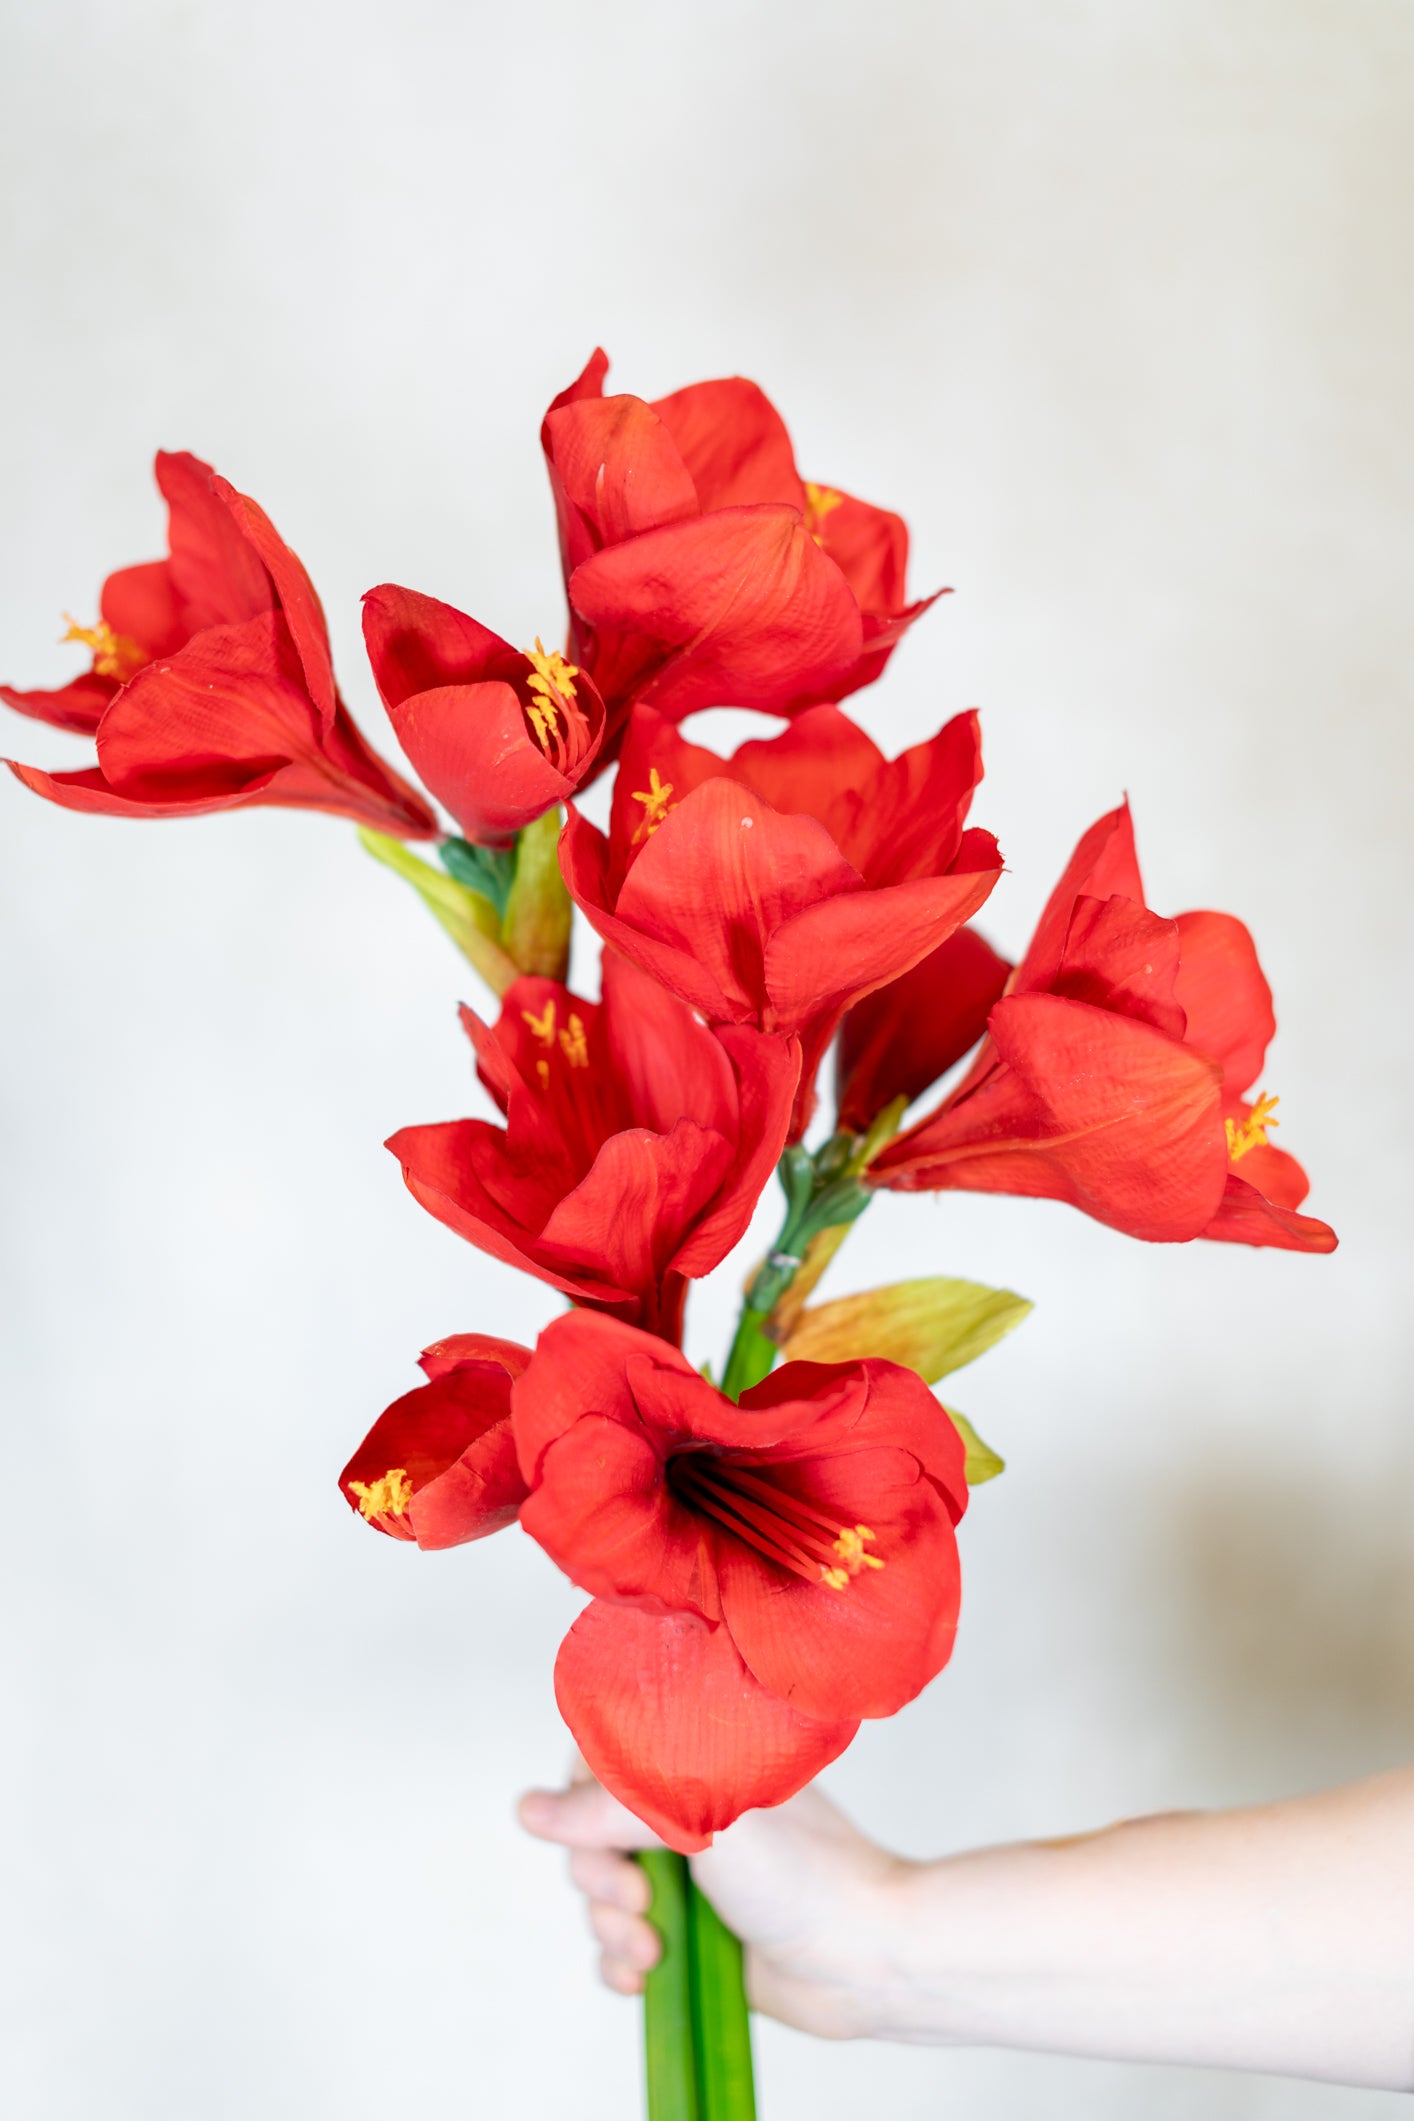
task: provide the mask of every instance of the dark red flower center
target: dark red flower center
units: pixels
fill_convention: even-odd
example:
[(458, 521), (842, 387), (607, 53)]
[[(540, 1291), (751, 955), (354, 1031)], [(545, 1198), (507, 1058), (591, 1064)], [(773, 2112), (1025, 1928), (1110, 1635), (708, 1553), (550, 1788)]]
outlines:
[(778, 1484), (756, 1463), (700, 1447), (677, 1452), (667, 1462), (666, 1475), (670, 1489), (685, 1507), (716, 1522), (772, 1562), (807, 1581), (842, 1591), (864, 1569), (880, 1569), (886, 1564), (864, 1550), (876, 1537), (866, 1525), (848, 1525)]

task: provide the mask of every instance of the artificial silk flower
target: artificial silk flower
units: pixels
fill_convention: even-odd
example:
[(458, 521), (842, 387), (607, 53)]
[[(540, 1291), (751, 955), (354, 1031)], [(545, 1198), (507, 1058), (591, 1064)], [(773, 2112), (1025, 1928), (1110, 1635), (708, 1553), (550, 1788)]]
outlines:
[(607, 837), (571, 808), (560, 857), (571, 894), (604, 939), (714, 1023), (742, 1023), (800, 1038), (804, 1055), (793, 1137), (809, 1120), (816, 1068), (844, 1010), (927, 955), (976, 911), (994, 885), (1001, 859), (992, 835), (964, 826), (981, 767), (977, 718), (959, 715), (931, 739), (890, 762), (838, 708), (822, 704), (803, 712), (774, 740), (744, 744), (728, 761), (688, 741), (651, 709), (637, 708), (624, 745)]
[(550, 1324), (512, 1394), (514, 1431), (528, 1493), (520, 1522), (594, 1602), (565, 1637), (556, 1667), (556, 1699), (591, 1769), (625, 1804), (679, 1851), (699, 1849), (744, 1809), (782, 1802), (849, 1743), (861, 1718), (889, 1716), (916, 1696), (949, 1659), (961, 1589), (955, 1527), (967, 1504), (963, 1446), (948, 1416), (915, 1373), (889, 1362), (791, 1363), (732, 1403), (663, 1342), (609, 1319), (575, 1312)]
[(69, 636), (89, 647), (94, 661), (87, 675), (51, 693), (0, 688), (0, 698), (33, 717), (96, 736), (97, 766), (51, 774), (7, 760), (17, 779), (48, 800), (78, 811), (146, 817), (185, 815), (258, 804), (332, 811), (397, 837), (429, 836), (436, 819), (415, 792), (365, 744), (336, 689), (324, 615), (306, 572), (257, 505), (189, 453), (163, 453), (155, 458), (156, 479), (170, 509), (169, 558), (110, 574), (100, 599), (101, 621), (91, 629), (71, 624)]
[(350, 1505), (375, 1529), (430, 1551), (484, 1537), (515, 1521), (525, 1495), (511, 1425), (511, 1385), (531, 1361), (531, 1350), (491, 1336), (463, 1333), (432, 1344), (418, 1359), (429, 1381), (399, 1398), (379, 1417), (340, 1475), (339, 1485)]
[(447, 807), (468, 839), (484, 844), (506, 844), (524, 827), (569, 797), (598, 767), (605, 731), (605, 707), (592, 677), (555, 650), (519, 650), (450, 605), (388, 583), (369, 592), (364, 600), (364, 635), (377, 686), (400, 744), (433, 795)]
[[(990, 1011), (987, 1037), (969, 1073), (937, 1110), (883, 1148), (863, 1182), (899, 1190), (981, 1190), (1064, 1200), (1125, 1233), (1156, 1242), (1201, 1237), (1326, 1252), (1337, 1242), (1326, 1225), (1293, 1214), (1307, 1187), (1301, 1168), (1265, 1143), (1271, 1100), (1250, 1105), (1240, 1096), (1259, 1071), (1274, 1025), (1270, 995), (1247, 930), (1230, 916), (1202, 913), (1166, 920), (1146, 908), (1127, 804), (1098, 821), (1082, 838), (1003, 997)], [(1250, 1178), (1241, 1167), (1255, 1153)]]
[(907, 531), (900, 517), (798, 476), (786, 426), (757, 385), (739, 377), (697, 384), (651, 403), (627, 394), (602, 396), (608, 358), (598, 350), (578, 379), (553, 402), (541, 430), (555, 501), (576, 657), (593, 669), (615, 720), (638, 697), (676, 720), (704, 705), (729, 704), (788, 714), (803, 704), (841, 697), (878, 677), (898, 639), (933, 599), (906, 603)]
[(983, 1036), (991, 1008), (1000, 997), (1012, 968), (973, 927), (960, 928), (901, 977), (872, 992), (847, 1012), (840, 1027), (835, 1066), (838, 1126), (861, 1134), (884, 1108), (900, 1096), (911, 1104), (970, 1050)]
[(712, 1030), (631, 964), (605, 954), (602, 1003), (585, 1002), (554, 980), (522, 978), (507, 990), (494, 1032), (465, 1008), (462, 1019), (475, 1048), (482, 1080), (506, 1116), (505, 1127), (470, 1119), (403, 1129), (390, 1140), (411, 1192), (434, 1216), (493, 1256), (530, 1272), (583, 1304), (604, 1308), (677, 1340), (688, 1279), (710, 1272), (741, 1237), (784, 1144), (800, 1066), (796, 1042), (735, 1025)]

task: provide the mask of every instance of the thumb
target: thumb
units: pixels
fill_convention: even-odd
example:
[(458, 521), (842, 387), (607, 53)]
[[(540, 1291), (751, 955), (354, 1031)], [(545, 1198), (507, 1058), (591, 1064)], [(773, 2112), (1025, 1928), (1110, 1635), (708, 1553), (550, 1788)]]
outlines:
[(573, 1848), (635, 1850), (662, 1847), (658, 1837), (597, 1782), (575, 1781), (568, 1789), (531, 1791), (521, 1799), (518, 1816), (523, 1827), (534, 1836)]

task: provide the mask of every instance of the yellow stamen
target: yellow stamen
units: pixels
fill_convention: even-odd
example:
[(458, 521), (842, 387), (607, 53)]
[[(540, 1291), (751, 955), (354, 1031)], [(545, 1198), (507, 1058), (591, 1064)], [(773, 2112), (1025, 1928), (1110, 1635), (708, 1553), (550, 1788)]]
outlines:
[(89, 648), (92, 653), (94, 674), (126, 683), (148, 660), (141, 648), (130, 638), (116, 634), (106, 621), (100, 620), (94, 627), (86, 628), (79, 625), (70, 614), (64, 613), (68, 628), (62, 639), (62, 643), (76, 642)]
[(572, 1068), (586, 1068), (590, 1065), (584, 1023), (577, 1013), (572, 1013), (568, 1020), (568, 1028), (559, 1032), (559, 1042)]
[(1228, 1117), (1224, 1123), (1230, 1161), (1237, 1162), (1252, 1149), (1267, 1144), (1269, 1129), (1281, 1124), (1271, 1116), (1279, 1102), (1278, 1098), (1264, 1094), (1259, 1095), (1247, 1118), (1240, 1122)]
[(821, 1566), (821, 1579), (829, 1587), (843, 1590), (862, 1569), (882, 1569), (886, 1563), (864, 1551), (866, 1543), (875, 1542), (876, 1534), (866, 1526), (857, 1525), (852, 1528), (843, 1528), (833, 1543), (834, 1550), (840, 1558), (840, 1567)]
[(633, 837), (633, 844), (637, 844), (655, 832), (675, 805), (671, 801), (674, 786), (661, 782), (656, 766), (650, 768), (648, 790), (633, 791), (631, 799), (645, 806), (645, 813)]
[(804, 513), (806, 527), (816, 542), (820, 542), (822, 527), (827, 516), (842, 503), (843, 495), (835, 490), (806, 481), (804, 485), (806, 504)]
[(548, 754), (562, 747), (558, 723), (562, 717), (568, 729), (570, 719), (569, 710), (577, 697), (574, 680), (581, 672), (556, 651), (546, 651), (537, 636), (534, 649), (524, 651), (533, 671), (526, 681), (527, 688), (534, 696), (526, 708), (536, 739)]
[(546, 1004), (543, 1014), (538, 1016), (531, 1010), (522, 1010), (523, 1019), (530, 1029), (533, 1036), (547, 1047), (553, 1045), (555, 1038), (556, 1005), (553, 996)]
[(413, 1493), (411, 1480), (405, 1469), (395, 1467), (373, 1482), (349, 1481), (350, 1490), (357, 1497), (359, 1510), (367, 1520), (379, 1515), (402, 1517), (406, 1512)]

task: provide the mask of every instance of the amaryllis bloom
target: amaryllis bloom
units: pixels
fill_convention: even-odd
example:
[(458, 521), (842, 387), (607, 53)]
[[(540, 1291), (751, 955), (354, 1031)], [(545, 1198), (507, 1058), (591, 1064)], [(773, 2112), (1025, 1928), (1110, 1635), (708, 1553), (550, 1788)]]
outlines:
[(1099, 820), (1081, 840), (1002, 999), (990, 1011), (987, 1037), (969, 1074), (936, 1111), (890, 1143), (871, 1164), (865, 1183), (907, 1191), (963, 1189), (1060, 1199), (1137, 1238), (1174, 1241), (1203, 1237), (1317, 1252), (1332, 1250), (1337, 1240), (1327, 1225), (1293, 1213), (1308, 1189), (1303, 1171), (1265, 1140), (1273, 1100), (1242, 1098), (1260, 1071), (1276, 1021), (1249, 931), (1230, 916), (1202, 911), (1166, 921), (1145, 906), (1128, 807)]
[(530, 1272), (581, 1303), (607, 1309), (677, 1340), (687, 1280), (708, 1273), (739, 1240), (783, 1147), (800, 1065), (796, 1042), (732, 1025), (713, 1031), (632, 965), (605, 955), (602, 1003), (588, 1003), (550, 979), (521, 978), (507, 990), (494, 1032), (463, 1010), (483, 1081), (507, 1118), (505, 1127), (474, 1119), (405, 1128), (390, 1140), (412, 1194), (439, 1220), (493, 1256)]
[(105, 581), (96, 627), (70, 626), (69, 636), (90, 648), (90, 672), (51, 693), (0, 688), (0, 697), (27, 715), (96, 737), (98, 765), (53, 774), (7, 760), (12, 772), (33, 791), (71, 810), (144, 817), (186, 815), (258, 804), (328, 810), (403, 837), (430, 836), (437, 821), (418, 795), (364, 743), (336, 690), (324, 613), (307, 574), (259, 507), (193, 455), (158, 453), (155, 477), (170, 509), (169, 558), (121, 570)]
[(1012, 968), (972, 927), (959, 930), (899, 978), (865, 997), (842, 1020), (836, 1054), (836, 1086), (839, 1127), (864, 1132), (878, 1113), (901, 1095), (910, 1104), (960, 1060), (983, 1035), (992, 1006), (1000, 997)]
[(549, 1325), (513, 1394), (514, 1428), (528, 1494), (520, 1522), (593, 1601), (565, 1637), (556, 1666), (557, 1702), (592, 1770), (628, 1807), (680, 1851), (699, 1849), (744, 1809), (783, 1802), (849, 1743), (861, 1718), (889, 1716), (914, 1697), (949, 1659), (961, 1589), (954, 1527), (967, 1505), (963, 1446), (948, 1416), (916, 1374), (888, 1361), (788, 1364), (733, 1404), (662, 1342), (608, 1318), (573, 1313)]
[(728, 760), (689, 742), (652, 710), (637, 708), (623, 750), (607, 838), (572, 808), (560, 854), (569, 891), (604, 939), (713, 1022), (748, 1024), (801, 1039), (804, 1057), (794, 1133), (808, 1121), (817, 1064), (845, 1009), (924, 958), (975, 912), (993, 887), (1001, 862), (994, 838), (964, 823), (982, 768), (976, 715), (957, 716), (933, 738), (890, 761), (838, 708), (824, 704), (802, 712), (777, 739), (746, 743)]
[(605, 706), (593, 681), (574, 663), (537, 641), (533, 650), (520, 651), (452, 606), (395, 585), (381, 585), (364, 599), (364, 635), (374, 676), (399, 742), (428, 788), (452, 813), (467, 838), (485, 844), (509, 843), (516, 832), (574, 793), (599, 762), (605, 731)]
[(740, 377), (695, 384), (652, 403), (630, 395), (602, 396), (608, 358), (598, 350), (580, 377), (551, 406), (541, 431), (555, 499), (576, 659), (592, 670), (617, 724), (627, 703), (641, 698), (674, 720), (704, 706), (727, 704), (787, 714), (809, 702), (839, 698), (878, 677), (899, 637), (933, 599), (906, 603), (907, 530), (898, 516), (799, 477), (786, 427), (759, 387)]
[(480, 1334), (462, 1334), (435, 1343), (418, 1358), (429, 1382), (402, 1396), (383, 1412), (340, 1475), (339, 1485), (350, 1505), (378, 1530), (432, 1551), (483, 1537), (515, 1521), (525, 1495), (511, 1425), (511, 1385), (531, 1361), (531, 1351), (515, 1343)]

